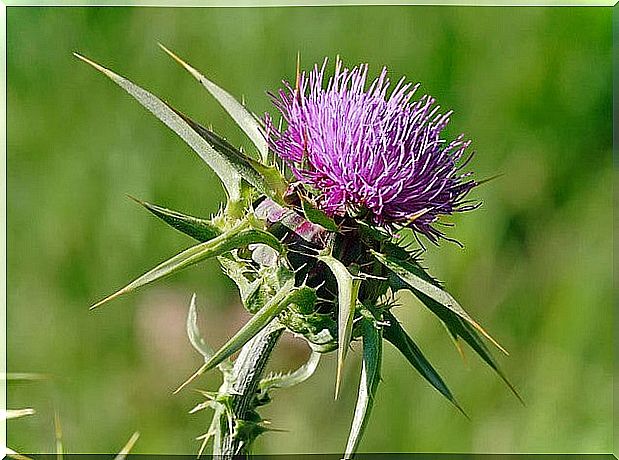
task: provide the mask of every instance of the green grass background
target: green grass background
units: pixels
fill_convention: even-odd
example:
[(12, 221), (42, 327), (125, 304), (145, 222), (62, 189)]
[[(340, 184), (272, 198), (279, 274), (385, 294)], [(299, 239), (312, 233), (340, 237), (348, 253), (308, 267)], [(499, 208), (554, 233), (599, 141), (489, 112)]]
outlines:
[[(87, 306), (191, 243), (189, 239), (164, 226), (125, 197), (126, 193), (194, 214), (216, 213), (224, 194), (215, 177), (183, 143), (116, 86), (70, 55), (77, 50), (148, 88), (204, 123), (210, 123), (234, 143), (249, 146), (247, 140), (199, 85), (155, 46), (160, 40), (260, 113), (271, 109), (265, 90), (277, 88), (282, 78), (293, 79), (297, 50), (305, 67), (338, 54), (350, 65), (368, 61), (374, 74), (385, 64), (395, 80), (404, 74), (455, 112), (452, 133), (463, 131), (473, 139), (477, 154), (471, 166), (480, 178), (503, 172), (503, 176), (473, 192), (484, 204), (480, 210), (457, 217), (449, 235), (465, 243), (465, 250), (449, 244), (427, 250), (427, 265), (512, 354), (499, 361), (527, 401), (523, 408), (504, 386), (470, 351), (464, 364), (441, 326), (411, 298), (404, 296), (396, 312), (449, 383), (473, 420), (467, 421), (433, 390), (387, 344), (382, 383), (361, 451), (476, 452), (609, 452), (612, 445), (612, 232), (611, 9), (602, 8), (329, 7), (244, 9), (120, 8), (8, 8), (8, 371), (47, 373), (48, 381), (8, 383), (9, 407), (35, 407), (38, 415), (8, 422), (9, 446), (25, 452), (54, 451), (53, 412), (59, 412), (67, 452), (115, 452), (135, 429), (142, 434), (135, 453), (194, 453), (211, 413), (186, 414), (200, 398), (192, 391), (170, 394), (201, 362), (185, 338), (184, 319), (191, 293), (197, 293), (209, 342), (218, 346), (246, 320), (232, 284), (209, 262), (90, 313)], [(259, 453), (336, 452), (343, 448), (352, 413), (359, 369), (358, 349), (347, 366), (341, 400), (334, 401), (334, 356), (327, 356), (310, 382), (278, 393), (263, 413), (285, 432), (268, 434), (256, 444)], [(289, 338), (280, 343), (272, 367), (291, 369), (308, 355), (302, 342)], [(215, 374), (199, 380), (198, 388), (213, 388), (219, 383)]]

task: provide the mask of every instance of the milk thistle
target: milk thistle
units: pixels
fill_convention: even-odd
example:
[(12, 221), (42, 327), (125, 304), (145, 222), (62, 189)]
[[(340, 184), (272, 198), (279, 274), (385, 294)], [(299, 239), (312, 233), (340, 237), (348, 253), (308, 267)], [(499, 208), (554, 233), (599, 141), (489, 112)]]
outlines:
[[(215, 410), (210, 426), (202, 437), (201, 452), (212, 438), (214, 455), (229, 458), (250, 453), (254, 439), (270, 428), (258, 413), (259, 407), (270, 402), (272, 390), (299, 384), (313, 374), (323, 353), (336, 352), (335, 398), (339, 392), (343, 368), (352, 342), (361, 341), (362, 365), (357, 402), (344, 457), (351, 458), (357, 448), (369, 416), (380, 379), (383, 341), (390, 342), (425, 380), (463, 413), (454, 395), (391, 310), (397, 303), (395, 293), (403, 289), (412, 292), (445, 326), (458, 347), (465, 341), (515, 391), (499, 368), (483, 339), (504, 350), (420, 264), (422, 238), (437, 244), (449, 237), (436, 227), (442, 216), (473, 209), (478, 206), (466, 196), (478, 183), (465, 171), (470, 142), (462, 135), (450, 140), (442, 134), (452, 112), (442, 112), (434, 99), (426, 95), (414, 100), (418, 87), (401, 79), (392, 89), (385, 67), (374, 81), (367, 83), (368, 65), (346, 68), (338, 57), (333, 75), (327, 79), (327, 59), (308, 73), (300, 71), (298, 63), (295, 82), (270, 95), (280, 117), (277, 123), (269, 113), (259, 119), (221, 88), (163, 46), (166, 52), (191, 73), (221, 104), (255, 145), (255, 150), (246, 153), (130, 81), (80, 55), (75, 55), (113, 80), (177, 134), (219, 175), (227, 194), (226, 207), (211, 219), (191, 216), (136, 199), (141, 206), (199, 242), (151, 270), (91, 308), (209, 258), (217, 258), (224, 272), (237, 284), (243, 305), (254, 316), (216, 352), (208, 346), (197, 328), (197, 301), (192, 296), (186, 328), (192, 345), (204, 357), (204, 364), (178, 388), (177, 392), (206, 372), (218, 367), (224, 378), (218, 391), (201, 391), (205, 398), (191, 412), (209, 407)], [(270, 354), (284, 330), (304, 338), (312, 351), (307, 363), (292, 373), (263, 375)], [(402, 245), (401, 232), (413, 232), (421, 246)], [(229, 358), (240, 349), (235, 362)]]

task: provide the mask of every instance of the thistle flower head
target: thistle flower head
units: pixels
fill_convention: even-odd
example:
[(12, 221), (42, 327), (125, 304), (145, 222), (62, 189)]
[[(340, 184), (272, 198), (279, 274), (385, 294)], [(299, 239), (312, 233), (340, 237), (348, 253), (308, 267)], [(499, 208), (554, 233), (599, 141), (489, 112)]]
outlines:
[(449, 121), (451, 111), (442, 113), (432, 97), (426, 95), (416, 100), (412, 99), (419, 86), (400, 80), (388, 95), (390, 83), (385, 67), (376, 79), (367, 86), (368, 64), (363, 64), (351, 69), (343, 67), (341, 60), (336, 60), (335, 73), (324, 86), (327, 59), (320, 68), (317, 64), (311, 72), (298, 74), (295, 87), (284, 81), (284, 87), (271, 97), (285, 124), (285, 129), (276, 127), (267, 113), (265, 120), (269, 142), (274, 152), (288, 164), (296, 178), (315, 192), (317, 205), (329, 215), (367, 216), (373, 223), (386, 227), (409, 226), (435, 242), (444, 234), (432, 226), (440, 216), (473, 208), (462, 199), (477, 183), (467, 177), (471, 174), (460, 172), (465, 163), (457, 165), (471, 142), (462, 135), (448, 141), (442, 133)]

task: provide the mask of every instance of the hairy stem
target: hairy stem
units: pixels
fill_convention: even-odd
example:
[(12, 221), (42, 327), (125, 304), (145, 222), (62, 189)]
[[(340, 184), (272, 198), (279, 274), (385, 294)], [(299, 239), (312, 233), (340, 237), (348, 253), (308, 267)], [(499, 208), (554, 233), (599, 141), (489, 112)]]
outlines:
[[(254, 400), (259, 383), (265, 369), (272, 350), (283, 332), (283, 328), (279, 325), (272, 324), (259, 333), (242, 348), (233, 368), (234, 381), (232, 405), (233, 421), (244, 421), (251, 417), (251, 413), (254, 409)], [(219, 459), (236, 459), (241, 458), (250, 453), (252, 438), (248, 440), (241, 436), (236, 435), (227, 428), (222, 427), (222, 434), (215, 446), (213, 454)]]

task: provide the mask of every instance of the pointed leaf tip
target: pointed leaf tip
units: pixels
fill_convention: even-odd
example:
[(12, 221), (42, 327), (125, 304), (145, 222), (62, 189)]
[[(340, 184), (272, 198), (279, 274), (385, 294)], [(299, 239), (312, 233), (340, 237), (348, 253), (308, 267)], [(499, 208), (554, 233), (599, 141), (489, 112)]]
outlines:
[(421, 350), (410, 336), (404, 329), (395, 316), (389, 311), (384, 312), (384, 319), (388, 322), (388, 326), (383, 328), (383, 335), (385, 339), (396, 347), (421, 376), (448, 400), (468, 419), (470, 419), (450, 390), (440, 375), (424, 355)]
[(428, 281), (429, 277), (422, 268), (414, 265), (405, 260), (401, 260), (395, 257), (377, 252), (371, 251), (375, 258), (411, 288), (415, 294), (420, 293), (429, 297), (471, 325), (503, 353), (509, 355), (506, 349), (502, 346), (471, 317), (456, 300), (453, 296), (446, 291), (442, 289), (433, 282)]
[(294, 279), (290, 279), (282, 289), (278, 292), (227, 342), (205, 363), (174, 391), (173, 395), (178, 393), (196, 378), (205, 372), (215, 367), (240, 349), (255, 336), (266, 327), (287, 307), (307, 294), (306, 292), (308, 288), (294, 288)]
[(212, 221), (179, 212), (141, 200), (130, 195), (128, 197), (158, 218), (177, 230), (201, 242), (206, 242), (220, 235), (222, 231), (218, 226), (212, 223)]
[(344, 459), (351, 459), (356, 451), (368, 421), (373, 406), (374, 400), (380, 379), (380, 375), (382, 359), (382, 331), (376, 328), (372, 321), (367, 318), (362, 319), (363, 339), (363, 352), (361, 376), (357, 401), (353, 418), (345, 451)]
[(267, 164), (268, 154), (268, 143), (262, 129), (253, 114), (249, 112), (246, 108), (229, 93), (203, 75), (197, 70), (159, 42), (159, 47), (190, 73), (220, 104), (243, 131), (256, 147), (260, 155), (261, 160), (263, 164)]
[(335, 392), (335, 399), (339, 398), (338, 397), (342, 379), (343, 367), (346, 357), (351, 339), (354, 316), (361, 280), (351, 274), (344, 264), (334, 257), (330, 255), (321, 255), (317, 258), (327, 265), (335, 277), (338, 285), (338, 350)]
[(207, 259), (219, 256), (237, 248), (246, 246), (253, 243), (260, 243), (268, 245), (280, 251), (281, 243), (270, 233), (250, 227), (249, 222), (245, 220), (240, 222), (237, 226), (208, 241), (193, 246), (170, 258), (136, 279), (115, 293), (102, 300), (91, 307), (93, 309), (126, 293), (131, 292), (141, 287), (154, 282)]
[(89, 307), (89, 310), (93, 310), (115, 299), (128, 292), (130, 291), (125, 288), (122, 289), (108, 296)]
[(241, 178), (222, 155), (217, 152), (186, 123), (177, 111), (156, 96), (123, 77), (75, 52), (76, 57), (87, 63), (105, 75), (124, 90), (175, 133), (194, 151), (200, 156), (222, 181), (230, 200), (237, 201), (241, 198)]

